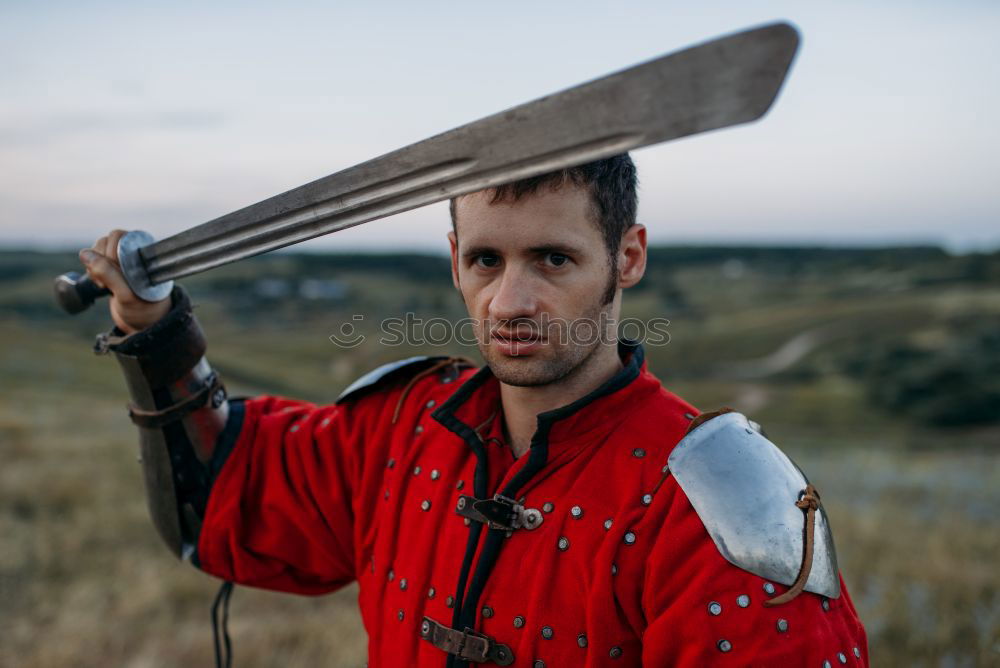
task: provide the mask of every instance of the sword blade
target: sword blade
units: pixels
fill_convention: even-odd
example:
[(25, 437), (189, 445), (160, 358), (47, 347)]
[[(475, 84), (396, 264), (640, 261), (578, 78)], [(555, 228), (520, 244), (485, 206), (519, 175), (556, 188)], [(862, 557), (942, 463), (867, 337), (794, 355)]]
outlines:
[(756, 120), (768, 110), (782, 85), (798, 45), (798, 34), (789, 24), (776, 23), (707, 42), (510, 109), (333, 174), (223, 216), (139, 249), (152, 284), (164, 282), (404, 211), (504, 183), (616, 155), (640, 147)]

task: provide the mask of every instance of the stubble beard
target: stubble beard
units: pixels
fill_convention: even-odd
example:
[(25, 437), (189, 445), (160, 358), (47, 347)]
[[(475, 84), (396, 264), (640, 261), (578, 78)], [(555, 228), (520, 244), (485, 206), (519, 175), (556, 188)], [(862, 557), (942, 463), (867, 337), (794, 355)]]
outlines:
[[(538, 387), (561, 382), (586, 368), (588, 362), (603, 344), (604, 336), (597, 336), (595, 341), (577, 342), (557, 331), (545, 332), (548, 342), (540, 354), (527, 355), (523, 357), (513, 357), (502, 354), (491, 345), (492, 340), (483, 341), (483, 336), (479, 337), (478, 345), (482, 356), (496, 378), (504, 384), (520, 387)], [(610, 309), (610, 302), (593, 304), (579, 319), (588, 320), (596, 326), (600, 323), (609, 321), (609, 317), (601, 318), (602, 312)]]

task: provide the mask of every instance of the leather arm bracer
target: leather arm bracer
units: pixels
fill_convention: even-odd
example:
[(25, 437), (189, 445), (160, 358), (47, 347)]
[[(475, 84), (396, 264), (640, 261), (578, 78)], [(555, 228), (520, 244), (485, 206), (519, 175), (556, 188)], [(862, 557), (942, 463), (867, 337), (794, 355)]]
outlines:
[(204, 357), (206, 346), (204, 335), (194, 315), (186, 292), (178, 285), (171, 294), (172, 306), (167, 315), (148, 329), (126, 336), (117, 328), (98, 336), (94, 352), (113, 354), (123, 370), (131, 399), (129, 414), (140, 433), (140, 461), (143, 472), (149, 510), (155, 527), (168, 546), (177, 556), (197, 562), (196, 548), (201, 524), (212, 483), (224, 460), (225, 453), (238, 433), (242, 422), (242, 402), (228, 400), (223, 385)]

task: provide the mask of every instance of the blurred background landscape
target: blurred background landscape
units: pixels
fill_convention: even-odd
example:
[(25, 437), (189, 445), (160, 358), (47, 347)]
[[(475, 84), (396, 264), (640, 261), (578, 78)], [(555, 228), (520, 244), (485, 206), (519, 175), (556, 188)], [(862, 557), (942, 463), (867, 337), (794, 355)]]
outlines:
[[(670, 319), (668, 345), (647, 347), (648, 362), (665, 386), (706, 410), (728, 404), (749, 414), (810, 475), (830, 513), (844, 575), (869, 634), (873, 666), (988, 666), (1000, 662), (1000, 514), (1000, 252), (953, 255), (933, 246), (858, 248), (654, 247), (646, 279), (626, 295), (626, 316)], [(160, 544), (147, 517), (137, 463), (135, 433), (125, 414), (126, 393), (114, 360), (90, 353), (93, 335), (109, 326), (105, 303), (74, 319), (56, 310), (49, 291), (52, 277), (77, 265), (74, 252), (0, 251), (0, 651), (1, 666), (202, 666), (212, 662), (209, 608), (218, 583), (173, 559)], [(448, 346), (389, 347), (378, 344), (378, 321), (410, 312), (421, 318), (461, 319), (466, 313), (450, 282), (447, 258), (437, 255), (288, 253), (256, 258), (185, 281), (209, 336), (209, 355), (233, 394), (279, 393), (329, 403), (351, 380), (385, 361), (444, 350), (478, 358), (475, 351)], [(237, 588), (232, 603), (231, 625), (237, 666), (364, 665), (366, 647), (352, 588), (315, 600)], [(339, 349), (328, 339), (347, 321), (373, 336), (354, 350)]]
[[(1000, 3), (983, 0), (803, 3), (796, 0), (679, 2), (656, 0), (479, 3), (327, 2), (49, 0), (0, 3), (0, 498), (0, 668), (98, 667), (185, 668), (213, 662), (209, 608), (218, 584), (168, 555), (148, 521), (122, 379), (114, 361), (90, 353), (94, 335), (110, 326), (104, 305), (74, 319), (57, 312), (49, 293), (53, 276), (78, 267), (75, 251), (115, 227), (147, 230), (158, 238), (486, 115), (700, 41), (767, 22), (791, 21), (802, 34), (801, 49), (775, 105), (761, 122), (639, 151), (640, 213), (653, 247), (647, 278), (627, 295), (625, 316), (669, 318), (670, 344), (646, 349), (650, 366), (667, 387), (705, 409), (730, 405), (754, 417), (813, 479), (831, 516), (842, 569), (867, 628), (874, 666), (1000, 666), (1000, 188)], [(186, 280), (210, 339), (210, 356), (233, 394), (278, 393), (327, 403), (357, 376), (386, 361), (436, 349), (379, 346), (378, 323), (385, 317), (465, 317), (441, 253), (449, 224), (446, 204), (438, 203), (259, 258)], [(363, 666), (366, 647), (352, 588), (315, 600), (240, 589), (233, 596), (231, 624), (238, 667)], [(328, 339), (348, 321), (370, 337), (347, 352)]]

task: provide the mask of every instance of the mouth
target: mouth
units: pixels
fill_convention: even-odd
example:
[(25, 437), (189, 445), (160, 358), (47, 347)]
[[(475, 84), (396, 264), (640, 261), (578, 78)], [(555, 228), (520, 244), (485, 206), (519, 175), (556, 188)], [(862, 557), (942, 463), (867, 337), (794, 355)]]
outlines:
[(528, 328), (507, 329), (500, 328), (491, 332), (491, 339), (496, 348), (503, 354), (514, 357), (529, 354), (538, 350), (544, 343), (544, 339), (539, 332)]

